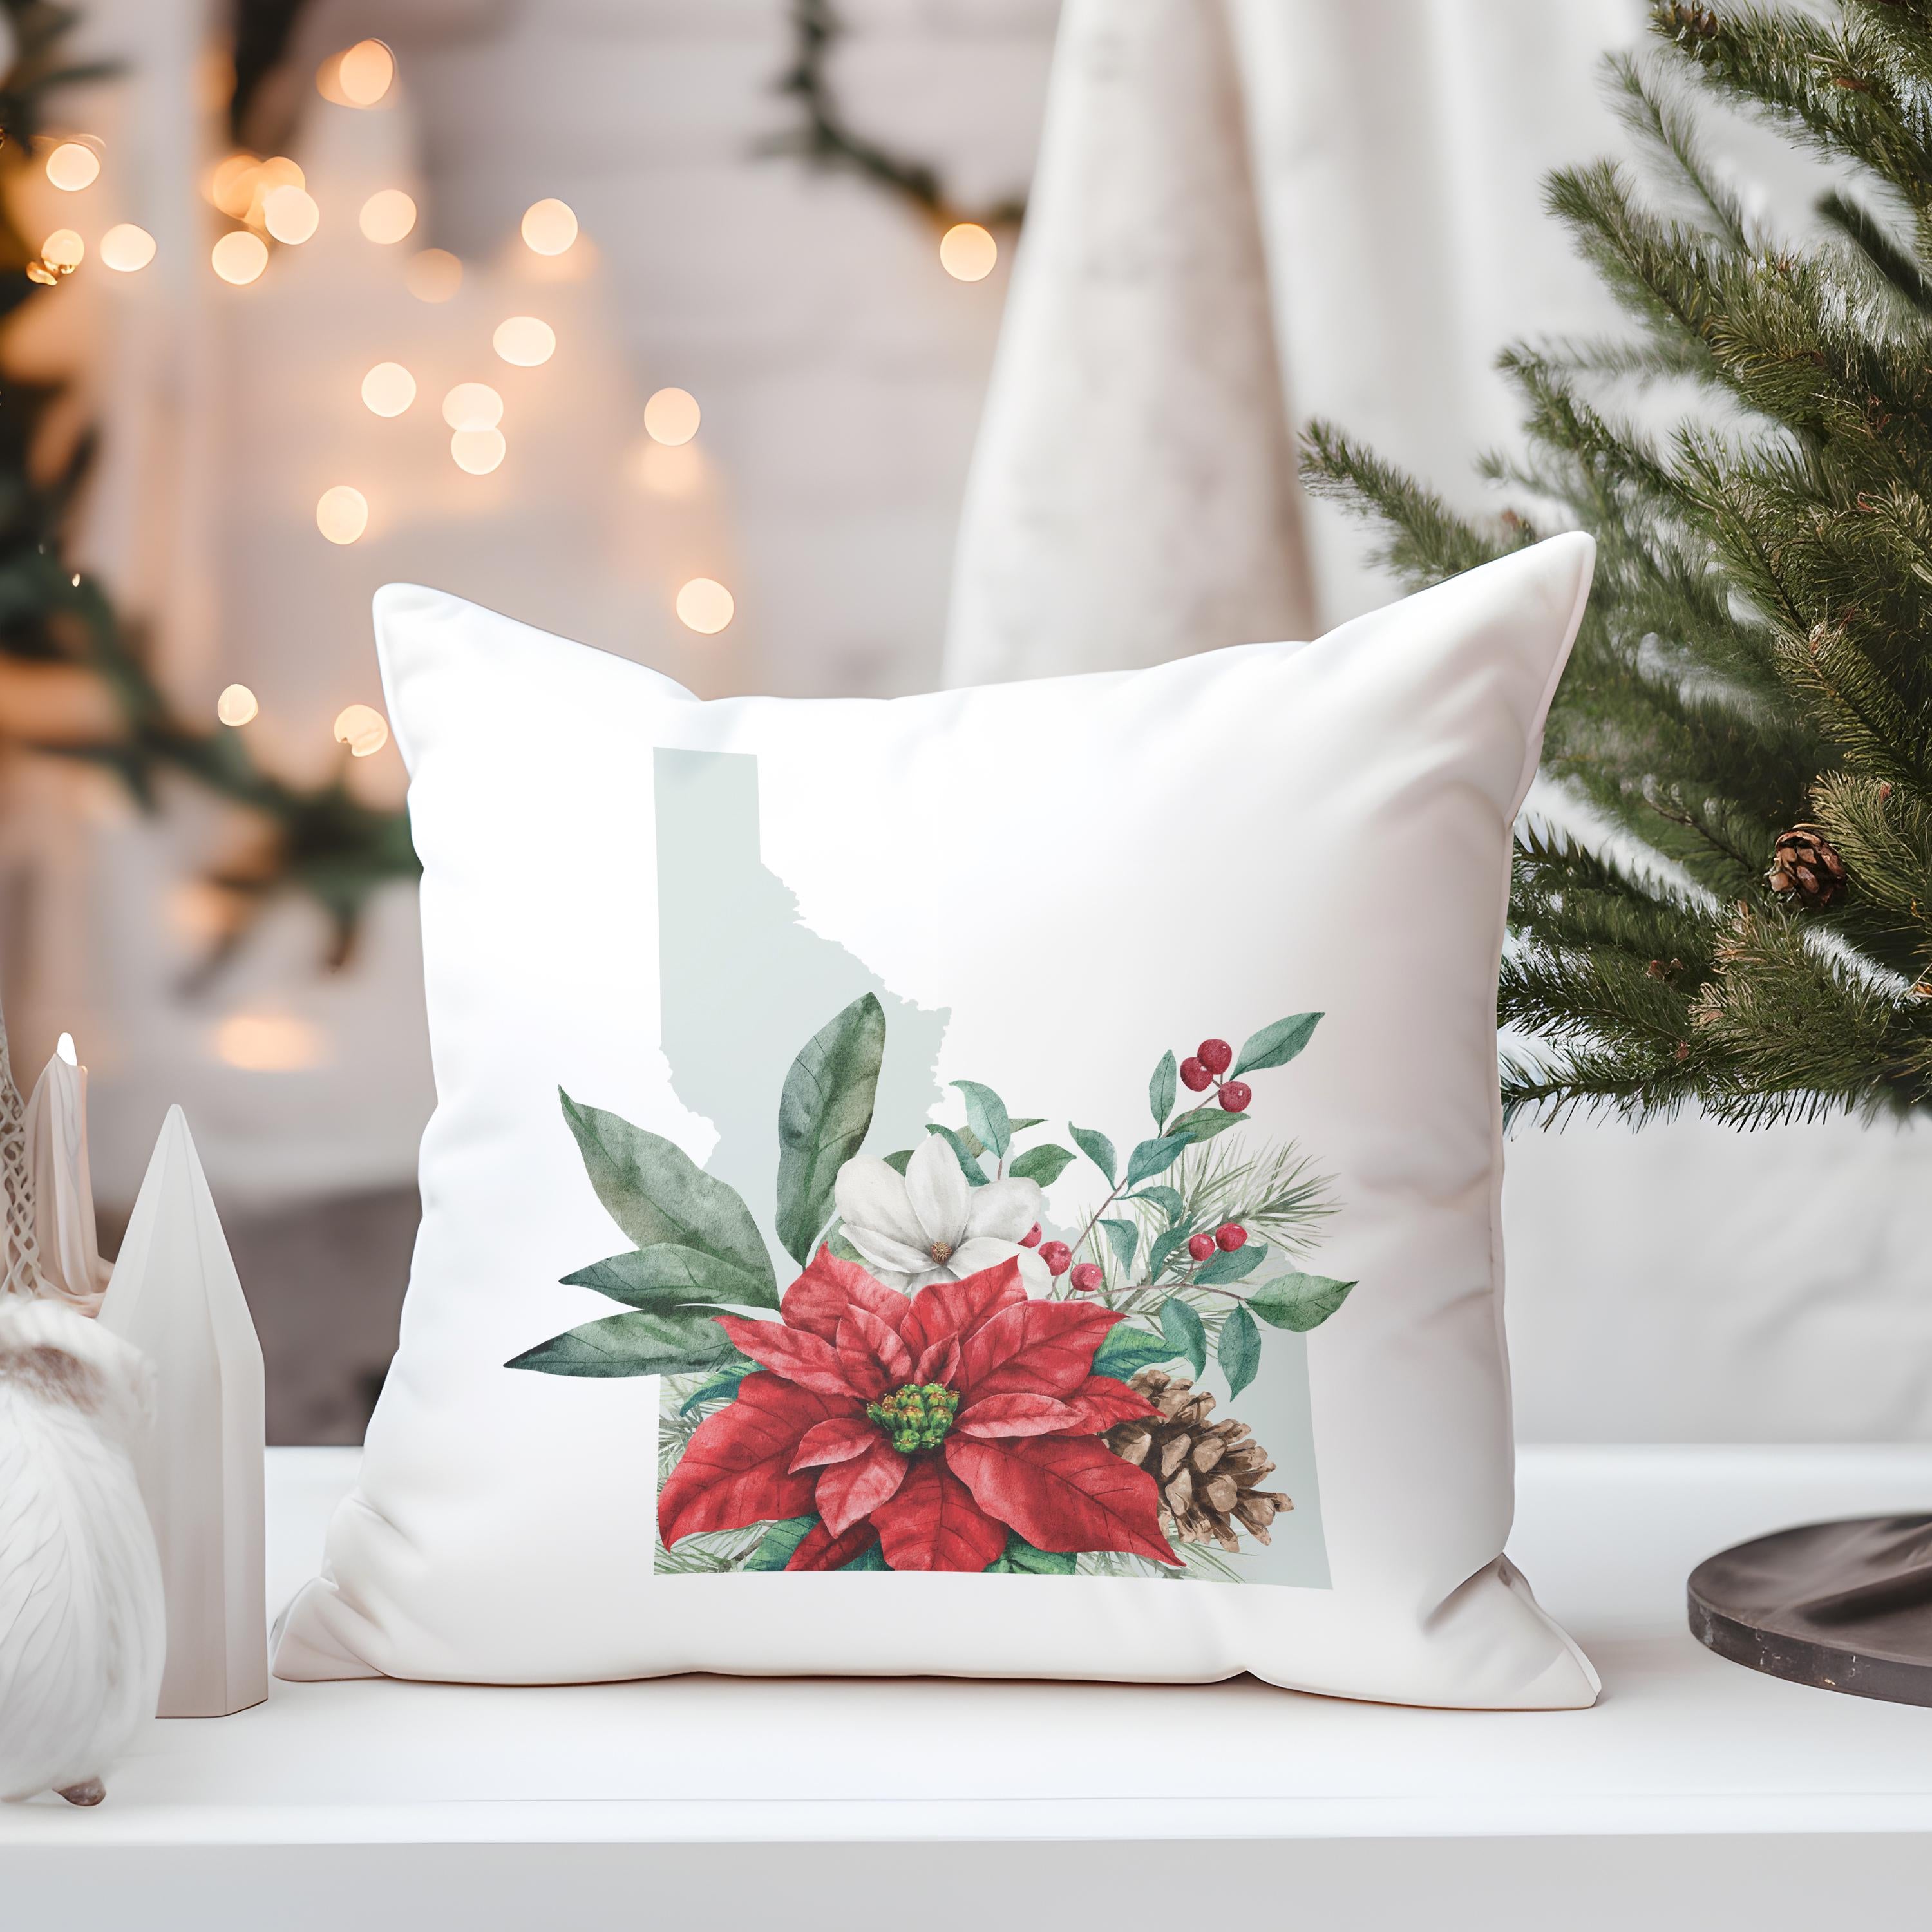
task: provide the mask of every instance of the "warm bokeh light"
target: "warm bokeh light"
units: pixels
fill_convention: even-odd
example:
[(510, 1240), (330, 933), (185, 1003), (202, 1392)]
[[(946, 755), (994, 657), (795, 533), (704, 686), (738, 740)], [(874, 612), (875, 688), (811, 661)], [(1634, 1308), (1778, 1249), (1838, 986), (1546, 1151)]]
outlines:
[(241, 217), (253, 227), (263, 227), (265, 206), (268, 196), (281, 188), (306, 191), (305, 175), (300, 165), (286, 156), (274, 156), (259, 162), (248, 178), (248, 199)]
[(362, 204), (358, 220), (362, 233), (369, 242), (386, 246), (401, 242), (415, 229), (418, 212), (416, 204), (410, 196), (399, 189), (384, 189), (374, 193)]
[(261, 275), (268, 261), (268, 249), (260, 237), (248, 230), (236, 230), (222, 236), (214, 245), (210, 258), (215, 272), (224, 280), (237, 286), (252, 283)]
[(381, 418), (394, 418), (410, 408), (417, 394), (417, 384), (409, 369), (395, 362), (386, 362), (374, 366), (364, 376), (361, 387), (361, 397), (367, 408)]
[(260, 706), (256, 695), (247, 685), (236, 682), (226, 686), (218, 696), (216, 706), (217, 717), (222, 724), (237, 728), (248, 723), (258, 715)]
[(982, 280), (991, 273), (998, 260), (998, 244), (993, 236), (981, 225), (962, 222), (948, 229), (940, 241), (940, 261), (947, 273), (959, 280), (970, 282)]
[(526, 212), (521, 221), (521, 233), (525, 243), (537, 254), (549, 256), (561, 255), (568, 250), (578, 236), (578, 222), (573, 210), (561, 200), (547, 198), (532, 204)]
[(339, 713), (334, 722), (333, 734), (337, 741), (346, 745), (355, 758), (371, 757), (388, 742), (390, 731), (382, 714), (368, 705), (357, 703), (348, 705)]
[(109, 229), (100, 240), (100, 259), (108, 268), (122, 272), (134, 272), (145, 267), (153, 260), (156, 252), (156, 242), (150, 233), (134, 224), (123, 223)]
[(100, 164), (99, 157), (93, 148), (81, 142), (69, 141), (59, 143), (47, 155), (45, 168), (47, 180), (57, 189), (74, 192), (88, 188), (98, 178)]
[(410, 291), (420, 300), (430, 303), (440, 303), (451, 299), (460, 288), (464, 273), (459, 258), (446, 250), (431, 248), (411, 256), (406, 269), (406, 282)]
[(79, 266), (85, 256), (85, 244), (79, 232), (64, 227), (50, 234), (41, 245), (40, 258), (48, 266), (60, 272), (70, 272)]
[(261, 211), (263, 224), (274, 239), (288, 244), (299, 244), (313, 237), (320, 223), (320, 206), (303, 188), (285, 185), (274, 188), (263, 196)]
[(255, 177), (260, 164), (259, 158), (248, 152), (237, 152), (222, 160), (214, 170), (208, 189), (208, 198), (222, 212), (238, 220), (245, 218), (253, 202)]
[(368, 505), (362, 494), (352, 485), (335, 485), (326, 490), (318, 501), (316, 511), (316, 526), (326, 539), (337, 544), (354, 543), (364, 532), (368, 521)]
[(731, 621), (736, 608), (730, 592), (715, 580), (700, 577), (687, 581), (676, 593), (676, 609), (678, 617), (688, 628), (703, 634), (714, 634), (724, 629)]
[(508, 318), (498, 326), (493, 336), (493, 346), (499, 357), (513, 365), (536, 367), (548, 361), (556, 350), (556, 334), (548, 324), (534, 316), (519, 316)]
[(457, 429), (452, 432), (450, 440), (451, 455), (459, 467), (472, 475), (485, 475), (496, 470), (504, 459), (507, 446), (502, 432), (494, 427)]
[(494, 428), (502, 421), (504, 407), (502, 397), (493, 387), (481, 382), (469, 382), (457, 385), (446, 393), (441, 407), (444, 421), (454, 430), (484, 430)]
[(670, 387), (658, 389), (646, 400), (644, 422), (647, 434), (656, 442), (668, 446), (686, 444), (697, 434), (701, 419), (700, 408), (694, 396), (681, 388)]
[(395, 62), (389, 49), (382, 42), (373, 39), (360, 41), (340, 56), (335, 68), (335, 82), (346, 101), (354, 106), (367, 107), (376, 104), (387, 94), (395, 76)]
[(674, 500), (696, 494), (704, 478), (704, 460), (700, 448), (694, 443), (669, 446), (646, 440), (638, 458), (638, 475), (644, 488), (653, 495)]
[(263, 1012), (233, 1014), (219, 1023), (214, 1033), (214, 1048), (218, 1057), (227, 1065), (247, 1071), (291, 1072), (303, 1070), (319, 1064), (325, 1057), (323, 1037), (314, 1024), (291, 1016)]

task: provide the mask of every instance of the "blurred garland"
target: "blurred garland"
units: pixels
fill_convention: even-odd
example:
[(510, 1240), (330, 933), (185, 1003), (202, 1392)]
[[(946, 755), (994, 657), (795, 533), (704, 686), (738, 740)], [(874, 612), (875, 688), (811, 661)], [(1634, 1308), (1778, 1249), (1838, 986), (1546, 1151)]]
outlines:
[[(152, 674), (142, 638), (118, 617), (98, 580), (74, 570), (62, 552), (97, 446), (91, 429), (64, 440), (54, 416), (68, 395), (67, 384), (24, 381), (0, 367), (0, 656), (53, 688), (77, 671), (92, 674), (112, 700), (119, 728), (109, 734), (21, 740), (34, 750), (86, 760), (113, 771), (145, 810), (158, 809), (160, 777), (181, 773), (256, 817), (260, 830), (248, 850), (210, 878), (224, 892), (228, 921), (198, 977), (204, 978), (232, 952), (268, 900), (290, 888), (309, 893), (327, 912), (332, 926), (332, 965), (346, 962), (368, 900), (382, 885), (419, 872), (404, 813), (368, 807), (350, 794), (341, 771), (325, 785), (302, 789), (259, 768), (239, 730), (194, 726), (175, 709)], [(0, 0), (14, 44), (12, 63), (0, 86), (0, 322), (32, 301), (61, 298), (15, 214), (14, 191), (32, 170), (47, 98), (58, 89), (111, 76), (108, 64), (63, 64), (61, 46), (79, 18), (74, 10), (40, 0)]]
[(794, 62), (778, 82), (778, 92), (796, 96), (805, 110), (805, 125), (794, 132), (772, 137), (766, 152), (800, 155), (816, 167), (854, 172), (911, 203), (942, 228), (968, 221), (987, 228), (1017, 226), (1024, 216), (1025, 198), (1017, 195), (978, 210), (966, 208), (951, 196), (934, 166), (895, 153), (855, 131), (838, 105), (829, 77), (830, 58), (835, 41), (846, 31), (830, 0), (792, 0), (790, 22), (795, 44)]

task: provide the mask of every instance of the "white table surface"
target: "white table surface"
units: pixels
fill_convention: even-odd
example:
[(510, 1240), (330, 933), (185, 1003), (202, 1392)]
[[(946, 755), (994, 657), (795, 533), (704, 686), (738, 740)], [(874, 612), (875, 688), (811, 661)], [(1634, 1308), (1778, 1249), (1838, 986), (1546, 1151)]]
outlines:
[[(1604, 1695), (1588, 1712), (1458, 1713), (1378, 1706), (1282, 1692), (1247, 1680), (1201, 1687), (688, 1678), (613, 1686), (501, 1689), (391, 1683), (274, 1684), (267, 1704), (230, 1719), (158, 1724), (92, 1813), (48, 1799), (0, 1809), (0, 1928), (58, 1922), (10, 1913), (9, 1896), (80, 1926), (404, 1925), (460, 1902), (466, 1932), (480, 1927), (646, 1922), (800, 1927), (884, 1917), (928, 1928), (1055, 1925), (1108, 1909), (1298, 1921), (1319, 1906), (1323, 1929), (1426, 1921), (1432, 1926), (1627, 1926), (1632, 1910), (1662, 1926), (1810, 1926), (1822, 1911), (1932, 1912), (1932, 1712), (1814, 1690), (1763, 1677), (1708, 1654), (1684, 1628), (1684, 1578), (1702, 1556), (1753, 1532), (1830, 1515), (1932, 1507), (1932, 1448), (1539, 1448), (1523, 1450), (1513, 1556), (1599, 1667)], [(270, 1602), (279, 1605), (312, 1570), (328, 1509), (352, 1476), (353, 1450), (270, 1452)]]

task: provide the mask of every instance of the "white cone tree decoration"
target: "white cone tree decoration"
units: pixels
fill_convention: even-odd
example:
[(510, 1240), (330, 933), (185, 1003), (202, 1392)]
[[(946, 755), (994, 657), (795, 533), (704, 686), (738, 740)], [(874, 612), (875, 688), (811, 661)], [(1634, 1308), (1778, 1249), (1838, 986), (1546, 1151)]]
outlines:
[(47, 1064), (27, 1105), (25, 1122), (41, 1291), (88, 1315), (97, 1312), (112, 1269), (100, 1258), (88, 1150), (86, 1120), (86, 1070), (58, 1053)]
[(1241, 93), (1225, 0), (1066, 0), (1040, 154), (963, 514), (944, 668), (949, 685), (1152, 664), (1185, 652), (1309, 634), (1311, 607), (1295, 477)]
[(142, 1487), (160, 1548), (170, 1639), (159, 1708), (162, 1717), (223, 1716), (263, 1700), (267, 1688), (263, 1509), (265, 1424), (263, 1360), (254, 1328), (184, 1114), (178, 1106), (170, 1110), (145, 1178), (98, 1319), (146, 1354), (158, 1375), (155, 1424), (141, 1466)]

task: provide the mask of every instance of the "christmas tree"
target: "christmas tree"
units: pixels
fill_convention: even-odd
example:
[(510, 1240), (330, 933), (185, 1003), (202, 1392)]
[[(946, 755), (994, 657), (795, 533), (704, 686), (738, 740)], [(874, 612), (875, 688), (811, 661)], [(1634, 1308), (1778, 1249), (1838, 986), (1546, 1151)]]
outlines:
[[(1620, 110), (1650, 163), (1646, 188), (1607, 160), (1553, 175), (1547, 202), (1636, 327), (1628, 338), (1516, 345), (1500, 362), (1526, 406), (1526, 454), (1484, 466), (1516, 502), (1494, 523), (1473, 520), (1330, 425), (1315, 424), (1306, 440), (1312, 482), (1378, 524), (1384, 560), (1412, 582), (1436, 582), (1566, 525), (1589, 529), (1599, 544), (1595, 591), (1549, 725), (1544, 769), (1600, 828), (1589, 836), (1532, 826), (1520, 837), (1500, 1013), (1528, 1042), (1504, 1055), (1506, 1103), (1550, 1119), (1582, 1106), (1640, 1119), (1690, 1102), (1746, 1125), (1846, 1108), (1904, 1112), (1932, 1106), (1932, 0), (1849, 0), (1829, 13), (1654, 4), (1650, 56), (1609, 63)], [(1701, 151), (1696, 116), (1712, 104), (1754, 117), (1827, 165), (1835, 182), (1809, 221), (1760, 220)]]

